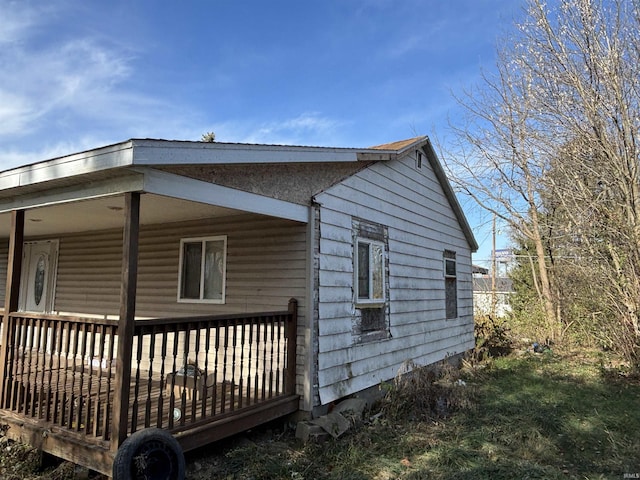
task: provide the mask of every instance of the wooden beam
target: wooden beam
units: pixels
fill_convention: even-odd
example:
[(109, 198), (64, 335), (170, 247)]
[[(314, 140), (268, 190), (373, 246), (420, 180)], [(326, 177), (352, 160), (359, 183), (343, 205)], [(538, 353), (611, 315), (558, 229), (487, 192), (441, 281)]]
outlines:
[(192, 450), (250, 429), (296, 412), (299, 407), (299, 395), (285, 395), (259, 404), (254, 407), (247, 408), (223, 418), (194, 427), (188, 428), (181, 432), (174, 432), (174, 435), (180, 444), (184, 452)]
[(86, 438), (75, 432), (20, 415), (5, 411), (0, 414), (0, 423), (10, 426), (5, 435), (10, 439), (30, 446), (66, 460), (89, 468), (108, 477), (112, 474), (113, 457), (106, 442), (89, 443)]
[(136, 289), (138, 262), (140, 199), (140, 192), (130, 192), (125, 194), (125, 220), (123, 236), (123, 251), (121, 280), (120, 313), (118, 325), (118, 341), (115, 384), (111, 438), (111, 449), (114, 453), (127, 437), (127, 427), (131, 372), (131, 358), (135, 320)]
[(9, 317), (10, 313), (16, 311), (18, 308), (22, 262), (24, 235), (24, 228), (25, 210), (15, 210), (11, 212), (11, 229), (9, 243), (7, 274), (3, 324), (4, 322), (0, 351), (0, 384), (1, 392), (0, 397), (2, 400), (0, 406), (4, 407), (9, 396), (9, 366), (12, 360), (13, 350), (12, 333), (9, 328), (10, 324)]

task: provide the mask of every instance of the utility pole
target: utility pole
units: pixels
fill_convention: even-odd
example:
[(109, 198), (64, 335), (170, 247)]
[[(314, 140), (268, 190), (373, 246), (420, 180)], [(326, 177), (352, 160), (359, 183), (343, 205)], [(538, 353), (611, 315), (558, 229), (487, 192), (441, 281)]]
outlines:
[(492, 318), (496, 318), (497, 303), (496, 286), (496, 277), (497, 273), (496, 262), (496, 216), (494, 213), (493, 217), (492, 228), (492, 245), (491, 268), (491, 312)]

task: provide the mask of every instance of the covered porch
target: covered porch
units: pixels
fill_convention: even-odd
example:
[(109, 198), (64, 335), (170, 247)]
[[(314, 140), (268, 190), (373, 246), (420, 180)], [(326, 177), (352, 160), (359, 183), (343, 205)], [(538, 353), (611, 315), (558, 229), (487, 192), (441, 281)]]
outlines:
[[(57, 172), (0, 192), (0, 229), (7, 239), (6, 283), (0, 352), (0, 422), (10, 425), (8, 436), (110, 476), (119, 447), (129, 436), (144, 429), (159, 428), (172, 434), (184, 452), (299, 410), (296, 368), (299, 311), (304, 311), (307, 259), (305, 252), (308, 208), (145, 168), (107, 173), (93, 171), (72, 179)], [(178, 293), (181, 237), (212, 238), (222, 226), (228, 229), (228, 265), (225, 301), (185, 302)], [(28, 268), (34, 245), (54, 239), (60, 258), (47, 257), (46, 268)], [(95, 263), (79, 262), (81, 243), (89, 256), (95, 256)], [(254, 230), (269, 229), (257, 242)]]

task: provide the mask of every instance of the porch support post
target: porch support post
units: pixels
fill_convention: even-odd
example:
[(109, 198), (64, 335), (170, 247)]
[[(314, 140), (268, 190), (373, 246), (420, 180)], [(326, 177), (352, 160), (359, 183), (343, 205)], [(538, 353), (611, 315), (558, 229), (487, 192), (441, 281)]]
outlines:
[(9, 315), (18, 309), (23, 249), (24, 235), (24, 228), (25, 210), (13, 210), (11, 213), (11, 228), (9, 242), (8, 261), (6, 282), (6, 287), (3, 322), (4, 326), (2, 333), (0, 356), (0, 369), (1, 407), (7, 406), (9, 395), (9, 378), (8, 378), (13, 346), (11, 338)]
[(137, 280), (139, 229), (140, 199), (140, 192), (127, 192), (125, 196), (125, 219), (123, 237), (123, 248), (120, 303), (120, 312), (118, 326), (118, 339), (115, 384), (111, 438), (111, 449), (114, 453), (127, 437), (128, 416), (131, 373), (131, 365), (133, 338), (135, 325), (136, 284)]
[(297, 368), (296, 364), (297, 354), (297, 315), (298, 303), (295, 298), (291, 298), (288, 305), (288, 309), (292, 319), (287, 323), (286, 332), (288, 338), (287, 345), (287, 363), (286, 386), (286, 393), (291, 394), (296, 394), (296, 372)]

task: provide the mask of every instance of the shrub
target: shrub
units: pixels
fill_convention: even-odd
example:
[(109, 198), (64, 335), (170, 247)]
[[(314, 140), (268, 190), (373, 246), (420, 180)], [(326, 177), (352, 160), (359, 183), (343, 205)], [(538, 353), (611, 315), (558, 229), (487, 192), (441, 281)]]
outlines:
[(509, 354), (513, 349), (510, 330), (505, 321), (495, 321), (492, 316), (488, 315), (475, 318), (475, 335), (476, 339), (475, 352), (475, 358), (480, 361), (490, 357), (494, 357), (503, 356)]
[(414, 420), (432, 420), (440, 418), (446, 418), (456, 411), (473, 405), (474, 388), (461, 379), (461, 371), (447, 362), (442, 363), (436, 366), (418, 366), (412, 362), (407, 362), (392, 383), (382, 385), (386, 392), (380, 403), (380, 410), (392, 421), (407, 419)]

